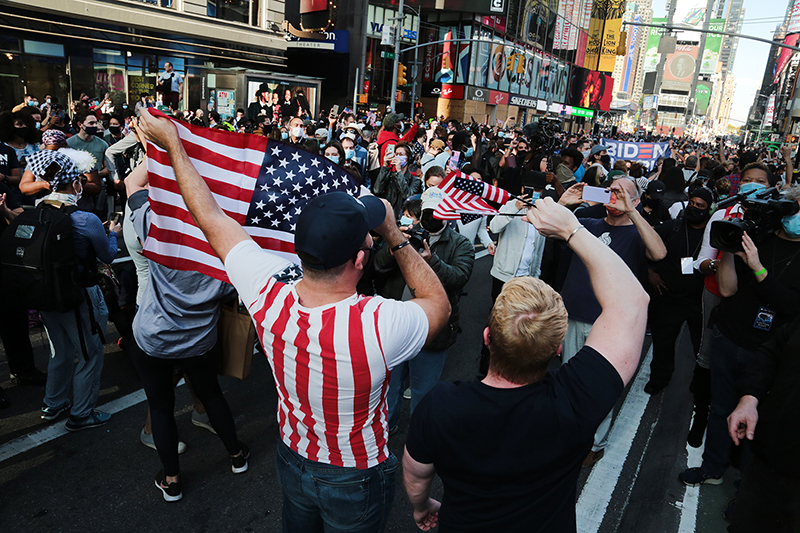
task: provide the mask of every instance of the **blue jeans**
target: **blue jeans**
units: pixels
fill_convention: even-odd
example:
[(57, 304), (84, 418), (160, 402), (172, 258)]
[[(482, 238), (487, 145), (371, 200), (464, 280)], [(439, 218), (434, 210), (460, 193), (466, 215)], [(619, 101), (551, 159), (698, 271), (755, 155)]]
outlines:
[[(742, 348), (728, 338), (715, 326), (710, 336), (709, 351), (711, 378), (711, 401), (702, 467), (705, 472), (714, 477), (721, 477), (729, 465), (729, 457), (730, 449), (733, 444), (728, 432), (727, 418), (737, 406), (739, 399), (736, 389), (736, 383), (744, 365), (753, 355), (752, 351)], [(744, 470), (749, 454), (749, 442), (745, 440), (741, 463), (742, 470)]]
[(344, 532), (355, 533), (378, 533), (384, 531), (394, 499), (395, 477), (398, 461), (393, 454), (380, 464), (368, 469), (335, 466), (308, 460), (300, 456), (279, 440), (277, 446), (276, 463), (278, 480), (282, 488), (283, 496), (282, 522), (284, 533)]
[(422, 349), (414, 358), (403, 363), (392, 369), (390, 384), (388, 392), (388, 426), (391, 430), (397, 425), (402, 408), (403, 393), (405, 389), (406, 378), (410, 379), (411, 395), (411, 403), (410, 407), (412, 415), (420, 400), (437, 384), (440, 379), (448, 353), (448, 349), (440, 351), (431, 351)]
[[(104, 346), (99, 334), (93, 334), (86, 301), (79, 307), (88, 360), (84, 358), (79, 338), (77, 319), (74, 311), (64, 312), (40, 312), (50, 343), (50, 355), (44, 403), (51, 408), (63, 405), (67, 401), (70, 382), (72, 382), (73, 400), (71, 415), (75, 417), (84, 417), (89, 415), (96, 405), (104, 359)], [(104, 333), (108, 319), (108, 311), (100, 288), (96, 285), (85, 289), (93, 307), (94, 318)]]

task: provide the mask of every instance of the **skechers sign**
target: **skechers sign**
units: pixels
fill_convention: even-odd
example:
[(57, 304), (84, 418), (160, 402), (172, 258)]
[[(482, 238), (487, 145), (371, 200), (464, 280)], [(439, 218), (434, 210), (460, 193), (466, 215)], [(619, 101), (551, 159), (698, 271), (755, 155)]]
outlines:
[(518, 96), (511, 96), (509, 101), (510, 105), (513, 105), (521, 107), (532, 108), (536, 108), (537, 103), (537, 99), (526, 98)]

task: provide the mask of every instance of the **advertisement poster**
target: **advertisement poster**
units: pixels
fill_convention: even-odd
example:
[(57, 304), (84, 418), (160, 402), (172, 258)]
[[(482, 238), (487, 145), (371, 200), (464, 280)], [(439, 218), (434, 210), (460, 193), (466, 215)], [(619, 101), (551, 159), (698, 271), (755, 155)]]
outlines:
[[(625, 60), (625, 71), (621, 88), (622, 92), (629, 92), (633, 92), (633, 82), (636, 76), (636, 68), (638, 65), (638, 52), (637, 41), (639, 34), (639, 26), (633, 26), (628, 37), (628, 45)], [(632, 22), (639, 23), (639, 16), (637, 14)]]
[(612, 97), (614, 81), (612, 77), (599, 72), (590, 70), (583, 68), (573, 68), (570, 74), (565, 103), (569, 105), (604, 111), (608, 111), (610, 108)]
[(787, 29), (787, 34), (797, 33), (800, 32), (800, 0), (795, 0), (795, 1), (792, 7), (789, 23)]
[[(467, 83), (467, 78), (469, 70), (470, 60), (470, 42), (466, 41), (462, 41), (453, 43), (454, 57), (454, 64), (456, 68), (455, 82), (462, 84)], [(466, 27), (458, 29), (458, 39), (470, 39), (472, 36), (472, 27)]]
[(442, 40), (446, 41), (443, 45), (443, 49), (440, 70), (435, 74), (434, 81), (442, 83), (451, 83), (454, 78), (452, 59), (453, 50), (458, 43), (454, 43), (450, 40), (454, 38), (452, 31), (449, 31), (444, 35)]
[(236, 106), (235, 95), (235, 90), (217, 90), (217, 111), (221, 117), (231, 116), (235, 115)]
[[(434, 67), (436, 51), (436, 45), (431, 45), (423, 48), (424, 52), (423, 63), (423, 82), (429, 82), (433, 81), (435, 65)], [(424, 42), (433, 42), (437, 41), (435, 29), (429, 29), (425, 34)]]
[(764, 128), (772, 125), (774, 117), (775, 97), (775, 93), (770, 95), (768, 102), (766, 110), (764, 115), (763, 124)]
[[(704, 22), (706, 11), (707, 2), (704, 0), (677, 0), (673, 20), (675, 26), (693, 29), (702, 29)], [(695, 41), (699, 43), (701, 34), (699, 32), (683, 31), (680, 34), (679, 39), (683, 41)]]
[(489, 58), (491, 46), (491, 33), (485, 30), (481, 30), (475, 34), (475, 39), (480, 39), (480, 42), (473, 42), (472, 47), (470, 73), (470, 78), (469, 82), (473, 85), (485, 87), (487, 83), (487, 77), (489, 70)]
[[(780, 54), (776, 63), (774, 79), (773, 80), (773, 84), (778, 82), (780, 75), (788, 63), (789, 59), (795, 53), (792, 49), (782, 48)], [(784, 44), (792, 46), (797, 46), (799, 34), (788, 34), (784, 40)]]
[(501, 81), (505, 77), (506, 57), (503, 42), (501, 41), (494, 41), (491, 46), (491, 51), (488, 60), (488, 87), (492, 89), (497, 89)]
[[(706, 34), (705, 46), (699, 72), (702, 74), (712, 74), (716, 73), (722, 41), (723, 35), (719, 34)], [(709, 25), (709, 31), (725, 31), (725, 19), (711, 19)]]
[(585, 62), (587, 68), (604, 72), (612, 72), (615, 66), (616, 58), (616, 52), (622, 20), (625, 10), (625, 0), (595, 0), (592, 11)]
[(713, 82), (705, 81), (698, 81), (695, 93), (695, 98), (694, 115), (706, 115), (713, 89)]
[(135, 102), (139, 100), (141, 94), (145, 93), (149, 94), (152, 99), (155, 99), (156, 95), (155, 89), (157, 81), (157, 76), (148, 76), (128, 75), (128, 102)]
[(659, 143), (643, 143), (620, 141), (603, 138), (602, 144), (609, 147), (608, 154), (610, 156), (612, 165), (619, 159), (634, 161), (641, 163), (649, 169), (652, 169), (659, 157), (668, 156), (669, 148), (669, 143), (665, 142)]
[[(501, 70), (498, 89), (507, 93), (510, 89), (510, 82), (507, 68), (509, 55), (513, 52), (514, 48), (510, 46), (510, 43), (506, 42), (501, 46), (501, 53), (497, 54), (493, 58), (493, 65), (497, 66), (498, 62)], [(502, 59), (502, 63), (500, 63), (501, 57)]]
[[(645, 49), (644, 72), (652, 72), (657, 70), (661, 57), (661, 56), (658, 52), (658, 48), (662, 30), (659, 28), (654, 28), (650, 27), (648, 37)], [(652, 18), (652, 24), (666, 24), (667, 20), (666, 18)]]
[(696, 61), (698, 50), (698, 46), (685, 44), (677, 44), (675, 53), (668, 55), (663, 80), (670, 81), (690, 83), (694, 74), (696, 66)]

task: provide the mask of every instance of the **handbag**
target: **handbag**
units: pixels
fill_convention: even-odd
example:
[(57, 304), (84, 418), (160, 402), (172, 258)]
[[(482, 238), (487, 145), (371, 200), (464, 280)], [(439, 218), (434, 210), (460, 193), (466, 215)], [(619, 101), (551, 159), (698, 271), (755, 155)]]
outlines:
[(249, 314), (244, 306), (222, 304), (218, 325), (221, 356), (219, 360), (218, 374), (233, 377), (244, 380), (249, 376), (255, 343), (256, 330)]

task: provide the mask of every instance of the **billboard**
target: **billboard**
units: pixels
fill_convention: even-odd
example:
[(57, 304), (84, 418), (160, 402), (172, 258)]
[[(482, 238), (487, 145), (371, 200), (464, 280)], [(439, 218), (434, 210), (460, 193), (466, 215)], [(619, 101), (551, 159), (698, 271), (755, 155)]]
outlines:
[(793, 4), (790, 17), (789, 22), (787, 29), (787, 34), (797, 33), (800, 32), (800, 0), (795, 0), (794, 4)]
[(487, 82), (487, 76), (489, 72), (489, 59), (490, 55), (492, 34), (488, 31), (484, 30), (478, 30), (473, 37), (481, 42), (472, 42), (472, 48), (470, 70), (469, 82), (476, 86), (486, 86)]
[[(653, 72), (657, 70), (661, 57), (661, 56), (658, 52), (658, 47), (660, 40), (662, 30), (660, 28), (650, 27), (649, 30), (648, 37), (645, 48), (644, 72)], [(666, 24), (667, 20), (666, 18), (652, 18), (652, 24)]]
[(697, 64), (698, 45), (679, 43), (676, 47), (676, 52), (667, 55), (667, 60), (663, 78), (664, 81), (683, 82), (691, 84)]
[[(689, 29), (702, 29), (705, 17), (707, 4), (706, 0), (677, 0), (673, 20), (673, 24), (677, 27), (681, 27)], [(682, 41), (700, 41), (701, 33), (694, 31), (680, 31), (677, 38)]]
[(456, 11), (490, 15), (505, 15), (507, 11), (510, 0), (418, 0), (413, 3), (424, 9), (437, 9), (447, 11)]
[(492, 89), (498, 89), (501, 81), (505, 77), (506, 59), (506, 54), (503, 41), (498, 40), (491, 42), (490, 54), (488, 60), (488, 75), (487, 86)]
[(771, 126), (773, 122), (774, 117), (775, 99), (776, 101), (775, 93), (772, 93), (769, 98), (763, 120), (763, 126), (766, 127)]
[[(776, 63), (773, 84), (777, 83), (780, 75), (788, 63), (789, 60), (795, 51), (786, 48), (782, 48)], [(790, 34), (786, 36), (783, 42), (788, 45), (797, 47), (799, 34), (795, 33), (796, 34)]]
[[(636, 72), (635, 68), (638, 64), (638, 53), (637, 40), (639, 33), (639, 26), (633, 26), (628, 37), (628, 46), (625, 61), (625, 70), (621, 87), (622, 92), (633, 92), (633, 82), (636, 76)], [(638, 23), (641, 19), (637, 14), (632, 22)]]
[(713, 82), (707, 81), (698, 81), (695, 93), (695, 98), (694, 115), (706, 115), (713, 90)]
[(604, 72), (613, 72), (616, 61), (616, 52), (622, 20), (625, 10), (625, 0), (595, 0), (593, 4), (589, 29), (588, 42), (584, 64), (587, 68)]
[[(699, 70), (700, 74), (712, 74), (716, 73), (723, 36), (720, 34), (706, 34), (705, 46)], [(711, 19), (709, 25), (709, 31), (725, 31), (726, 19)]]
[(566, 104), (585, 108), (589, 108), (604, 111), (608, 111), (610, 108), (613, 90), (613, 78), (600, 72), (575, 67), (571, 70), (567, 87), (566, 96)]

